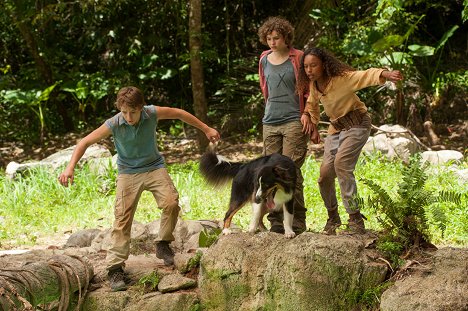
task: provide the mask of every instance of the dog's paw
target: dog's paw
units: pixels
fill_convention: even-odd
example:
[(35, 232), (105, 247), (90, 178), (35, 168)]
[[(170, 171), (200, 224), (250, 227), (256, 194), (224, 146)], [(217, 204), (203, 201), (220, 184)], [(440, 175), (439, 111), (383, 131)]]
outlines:
[(285, 237), (289, 239), (293, 238), (297, 235), (292, 231), (288, 231), (286, 232), (285, 233)]
[(225, 235), (228, 235), (232, 233), (231, 229), (227, 228), (224, 228), (222, 232), (224, 236)]

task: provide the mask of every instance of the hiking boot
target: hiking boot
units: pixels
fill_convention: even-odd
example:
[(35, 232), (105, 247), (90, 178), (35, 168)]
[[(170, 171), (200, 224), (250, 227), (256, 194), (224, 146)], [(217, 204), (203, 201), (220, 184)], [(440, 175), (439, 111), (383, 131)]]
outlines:
[(122, 268), (120, 266), (119, 268), (112, 270), (111, 269), (108, 273), (108, 278), (110, 285), (110, 287), (113, 292), (120, 291), (124, 291), (128, 288), (125, 282), (125, 274)]
[(276, 232), (274, 233), (284, 234), (285, 232), (283, 225), (275, 224), (276, 225), (272, 225), (270, 229), (270, 232)]
[(356, 212), (358, 213), (350, 214), (349, 217), (348, 226), (350, 230), (354, 232), (359, 234), (363, 234), (366, 232), (365, 229), (364, 220), (363, 216), (360, 212)]
[(322, 232), (328, 235), (336, 235), (336, 229), (342, 224), (341, 221), (338, 211), (337, 207), (336, 209), (332, 210), (327, 210), (328, 214), (328, 218), (325, 226)]
[(293, 230), (296, 235), (298, 235), (306, 231), (307, 229), (305, 221), (305, 220), (300, 219), (302, 220), (294, 220), (293, 225)]
[(174, 253), (172, 249), (171, 249), (169, 245), (170, 241), (159, 241), (156, 245), (156, 257), (160, 259), (163, 259), (165, 265), (168, 266), (174, 265)]

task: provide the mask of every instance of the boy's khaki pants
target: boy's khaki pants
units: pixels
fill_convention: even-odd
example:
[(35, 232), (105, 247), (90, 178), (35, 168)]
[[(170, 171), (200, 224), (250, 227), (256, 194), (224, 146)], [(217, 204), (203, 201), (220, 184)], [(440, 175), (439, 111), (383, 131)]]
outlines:
[[(292, 159), (296, 165), (297, 181), (295, 193), (293, 198), (294, 210), (294, 214), (293, 229), (302, 231), (306, 229), (306, 211), (303, 192), (303, 178), (301, 168), (305, 160), (307, 149), (308, 136), (302, 132), (302, 123), (298, 120), (279, 125), (263, 125), (263, 138), (264, 142), (263, 155), (269, 155), (273, 153), (279, 153)], [(282, 212), (272, 212), (267, 217), (272, 226), (277, 225), (283, 226), (283, 217)]]
[(158, 241), (174, 241), (173, 231), (176, 225), (180, 209), (178, 200), (179, 196), (177, 191), (168, 173), (166, 168), (160, 168), (149, 172), (133, 174), (119, 174), (117, 180), (115, 208), (114, 212), (115, 216), (111, 238), (112, 239), (111, 246), (108, 250), (106, 259), (107, 265), (107, 270), (112, 270), (125, 265), (125, 261), (129, 256), (130, 241), (132, 224), (137, 205), (143, 191), (148, 190), (153, 194), (158, 206), (162, 211), (160, 222)]

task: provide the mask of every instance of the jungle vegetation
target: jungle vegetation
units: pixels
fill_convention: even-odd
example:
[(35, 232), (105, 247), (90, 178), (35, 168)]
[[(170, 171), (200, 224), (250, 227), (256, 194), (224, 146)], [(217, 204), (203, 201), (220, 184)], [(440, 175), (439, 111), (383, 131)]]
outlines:
[[(371, 111), (375, 124), (390, 123), (407, 126), (416, 133), (424, 134), (423, 122), (430, 121), (435, 125), (457, 123), (467, 119), (467, 89), (468, 81), (466, 21), (468, 17), (467, 1), (384, 0), (372, 1), (347, 0), (331, 1), (322, 0), (286, 1), (246, 0), (235, 1), (203, 0), (180, 1), (142, 0), (61, 1), (52, 0), (5, 0), (0, 3), (0, 133), (3, 141), (16, 141), (38, 146), (46, 146), (49, 137), (73, 131), (85, 133), (116, 112), (113, 104), (117, 90), (122, 86), (133, 85), (143, 88), (148, 103), (183, 108), (216, 126), (224, 137), (248, 133), (259, 134), (263, 102), (258, 86), (257, 63), (260, 52), (268, 47), (260, 45), (257, 35), (258, 26), (269, 16), (280, 15), (290, 20), (295, 27), (295, 47), (320, 46), (330, 50), (357, 69), (380, 66), (403, 70), (406, 80), (395, 87), (368, 90), (359, 94)], [(183, 127), (171, 125), (176, 133), (183, 133)]]

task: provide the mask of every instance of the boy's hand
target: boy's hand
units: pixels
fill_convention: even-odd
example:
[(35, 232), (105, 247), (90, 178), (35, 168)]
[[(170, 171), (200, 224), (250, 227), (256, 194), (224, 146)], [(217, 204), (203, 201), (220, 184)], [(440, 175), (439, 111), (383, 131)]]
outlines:
[(59, 175), (58, 179), (61, 184), (66, 187), (68, 187), (68, 183), (73, 184), (74, 176), (74, 170), (66, 169)]
[(208, 128), (205, 132), (205, 134), (209, 141), (213, 143), (217, 142), (220, 138), (220, 135), (218, 131), (212, 128)]

